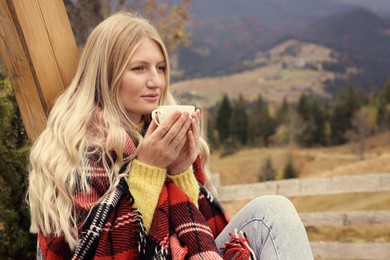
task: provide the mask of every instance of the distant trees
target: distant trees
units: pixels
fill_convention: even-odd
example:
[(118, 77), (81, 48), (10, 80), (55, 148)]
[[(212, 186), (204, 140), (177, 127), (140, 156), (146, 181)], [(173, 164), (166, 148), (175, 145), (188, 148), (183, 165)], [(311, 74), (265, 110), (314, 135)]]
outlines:
[[(268, 104), (264, 102), (261, 95), (259, 95), (256, 101), (248, 104), (240, 93), (237, 100), (231, 101), (227, 95), (224, 95), (213, 116), (215, 119), (211, 118), (210, 120), (215, 122), (215, 127), (218, 134), (220, 144), (221, 143), (235, 143), (235, 145), (244, 145), (248, 144), (267, 145), (269, 141), (269, 137), (275, 132), (276, 121), (270, 116)], [(215, 136), (209, 138), (215, 140)]]
[(363, 91), (354, 87), (350, 85), (347, 89), (339, 93), (334, 102), (331, 108), (329, 121), (331, 126), (331, 144), (339, 144), (347, 142), (347, 132), (352, 126), (352, 118), (355, 113), (363, 104), (365, 100), (365, 97)]
[(326, 145), (325, 127), (326, 119), (325, 113), (319, 104), (317, 99), (311, 99), (310, 101), (304, 93), (300, 98), (298, 102), (296, 110), (302, 121), (302, 129), (298, 136), (298, 142), (305, 146), (312, 146), (310, 145), (315, 144)]
[(169, 52), (173, 52), (178, 45), (186, 45), (188, 42), (188, 36), (185, 27), (185, 22), (189, 17), (189, 10), (192, 0), (169, 1), (167, 0), (146, 0), (148, 1), (135, 0), (64, 0), (67, 11), (78, 46), (83, 46), (89, 33), (98, 23), (111, 14), (122, 10), (126, 10), (140, 13), (148, 19), (154, 24), (161, 35), (166, 45)]
[(296, 144), (304, 147), (338, 145), (349, 141), (359, 143), (361, 158), (364, 158), (364, 139), (379, 131), (390, 130), (390, 82), (380, 91), (367, 95), (359, 88), (353, 86), (349, 86), (338, 94), (333, 100), (322, 100), (315, 97), (309, 97), (303, 94), (296, 104), (290, 103), (285, 99), (279, 107), (270, 107), (260, 94), (253, 102), (245, 101), (242, 95), (238, 96), (236, 100), (224, 95), (222, 100), (211, 115), (211, 120), (216, 122), (216, 128), (212, 132), (216, 133), (211, 140), (217, 141), (221, 144), (227, 144), (244, 145), (266, 147), (270, 145), (286, 145), (290, 147)]

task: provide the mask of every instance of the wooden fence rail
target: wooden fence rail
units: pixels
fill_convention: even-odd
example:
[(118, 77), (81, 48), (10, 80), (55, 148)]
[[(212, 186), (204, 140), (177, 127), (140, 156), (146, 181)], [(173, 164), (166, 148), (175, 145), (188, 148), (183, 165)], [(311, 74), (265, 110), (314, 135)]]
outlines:
[[(221, 186), (218, 173), (213, 178), (217, 186), (220, 201), (225, 202), (252, 199), (262, 195), (277, 194), (289, 197), (339, 194), (357, 192), (375, 192), (390, 191), (390, 173), (386, 173), (378, 174), (374, 173), (370, 174), (332, 177), (328, 178), (315, 178), (282, 180), (248, 184)], [(311, 242), (313, 253), (316, 259), (354, 259), (367, 260), (390, 259), (390, 243), (340, 243), (335, 241), (333, 242)], [(319, 212), (299, 213), (302, 221), (306, 227), (311, 226), (345, 226), (365, 224), (390, 224), (390, 211), (382, 210), (377, 211), (351, 211)]]
[(311, 247), (313, 252), (316, 257), (320, 257), (320, 259), (348, 259), (371, 260), (390, 260), (390, 243), (348, 243), (326, 242), (312, 242)]
[[(326, 178), (291, 179), (248, 184), (221, 186), (217, 187), (220, 200), (223, 202), (250, 199), (252, 199), (262, 195), (271, 194), (279, 194), (289, 197), (300, 196), (323, 195), (340, 194), (354, 192), (369, 192), (390, 191), (390, 173), (384, 174), (370, 174), (360, 175), (342, 176)], [(218, 177), (214, 177), (216, 180)]]
[(332, 226), (348, 226), (366, 224), (390, 224), (390, 211), (351, 211), (347, 212), (324, 212), (302, 213), (299, 214), (305, 226), (319, 226), (323, 225)]

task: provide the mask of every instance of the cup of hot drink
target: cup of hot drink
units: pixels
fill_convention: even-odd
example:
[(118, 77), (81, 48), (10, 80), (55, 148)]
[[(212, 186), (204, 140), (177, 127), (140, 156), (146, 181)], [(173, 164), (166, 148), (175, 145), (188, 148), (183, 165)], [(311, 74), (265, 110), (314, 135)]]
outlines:
[(174, 112), (176, 111), (187, 112), (191, 115), (195, 110), (195, 106), (191, 105), (162, 105), (164, 106), (159, 106), (154, 110), (152, 111), (151, 115), (152, 119), (156, 122), (157, 125), (159, 125), (168, 117)]

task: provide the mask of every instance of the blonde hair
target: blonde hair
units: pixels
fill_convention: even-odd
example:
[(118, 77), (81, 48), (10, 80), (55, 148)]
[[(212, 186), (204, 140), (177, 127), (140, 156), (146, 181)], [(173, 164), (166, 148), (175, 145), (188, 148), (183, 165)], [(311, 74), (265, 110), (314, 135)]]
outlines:
[[(136, 144), (142, 140), (142, 136), (128, 116), (119, 96), (120, 80), (129, 61), (137, 47), (146, 39), (152, 39), (159, 45), (167, 63), (166, 82), (168, 87), (170, 81), (169, 61), (167, 52), (160, 36), (153, 26), (146, 20), (133, 14), (121, 12), (111, 16), (98, 25), (91, 33), (88, 38), (81, 56), (76, 73), (69, 87), (59, 97), (55, 103), (48, 119), (47, 126), (40, 136), (35, 142), (30, 152), (30, 168), (28, 194), (31, 216), (30, 232), (41, 232), (45, 235), (52, 234), (57, 236), (64, 235), (65, 239), (73, 250), (77, 245), (78, 233), (77, 229), (78, 219), (74, 209), (75, 202), (73, 196), (76, 190), (88, 190), (86, 158), (88, 154), (87, 149), (93, 147), (100, 151), (109, 182), (109, 188), (106, 194), (118, 184), (120, 177), (120, 170), (123, 165), (133, 159), (135, 154), (124, 158), (125, 141), (129, 135)], [(209, 151), (207, 143), (202, 138), (201, 145), (202, 168), (208, 173), (208, 166)], [(159, 102), (164, 105), (176, 103), (167, 86)], [(114, 160), (108, 151), (115, 151), (117, 156)]]

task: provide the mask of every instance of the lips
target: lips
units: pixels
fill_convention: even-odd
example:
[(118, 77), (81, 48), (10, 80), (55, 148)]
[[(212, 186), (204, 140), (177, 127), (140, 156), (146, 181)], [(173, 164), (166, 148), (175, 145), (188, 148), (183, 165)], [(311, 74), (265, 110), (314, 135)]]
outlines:
[(144, 98), (151, 101), (154, 101), (159, 99), (159, 94), (157, 93), (150, 93), (152, 94), (148, 94), (141, 96)]

